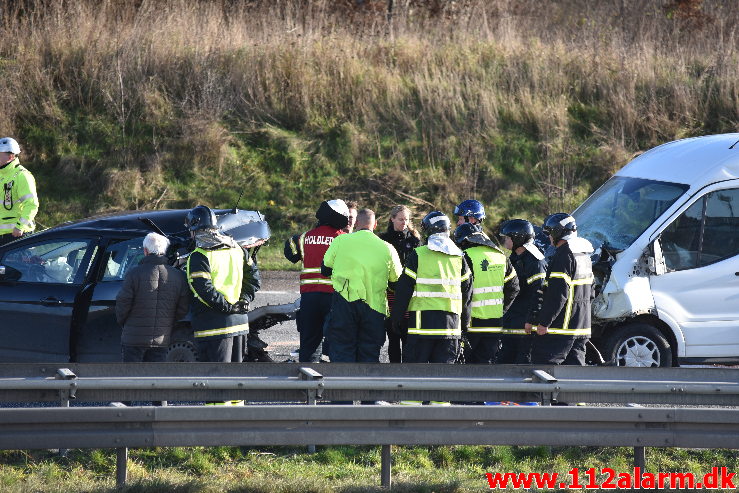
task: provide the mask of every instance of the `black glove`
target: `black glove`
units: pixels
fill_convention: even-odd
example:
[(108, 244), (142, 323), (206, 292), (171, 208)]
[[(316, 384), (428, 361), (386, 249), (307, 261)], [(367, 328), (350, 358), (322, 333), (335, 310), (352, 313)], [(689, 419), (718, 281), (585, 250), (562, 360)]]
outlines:
[(233, 314), (245, 314), (248, 312), (249, 306), (247, 302), (241, 300), (231, 305), (231, 308), (230, 313)]
[(404, 319), (398, 321), (392, 320), (392, 330), (397, 336), (402, 337), (406, 337), (408, 332), (408, 325), (406, 320)]

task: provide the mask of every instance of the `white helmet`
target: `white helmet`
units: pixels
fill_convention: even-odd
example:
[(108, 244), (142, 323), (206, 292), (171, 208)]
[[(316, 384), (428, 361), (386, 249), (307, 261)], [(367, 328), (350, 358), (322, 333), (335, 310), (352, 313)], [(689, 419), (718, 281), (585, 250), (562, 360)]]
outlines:
[(15, 139), (8, 137), (0, 139), (0, 152), (6, 152), (11, 153), (17, 155), (21, 153), (19, 145)]

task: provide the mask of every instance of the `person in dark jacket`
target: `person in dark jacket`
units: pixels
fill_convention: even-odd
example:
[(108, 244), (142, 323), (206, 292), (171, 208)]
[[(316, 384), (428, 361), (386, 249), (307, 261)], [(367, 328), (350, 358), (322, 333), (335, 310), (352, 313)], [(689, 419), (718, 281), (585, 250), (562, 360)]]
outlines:
[[(451, 220), (439, 211), (432, 211), (422, 220), (422, 227), (428, 243), (415, 249), (407, 256), (405, 268), (395, 287), (395, 301), (391, 314), (393, 328), (399, 335), (408, 334), (403, 356), (403, 363), (454, 363), (458, 357), (462, 327), (467, 327), (470, 321), (471, 273), (464, 259), (464, 254), (449, 236)], [(410, 311), (410, 316), (407, 320), (404, 314)]]
[[(320, 268), (325, 254), (333, 240), (344, 233), (344, 228), (348, 228), (351, 212), (346, 203), (340, 199), (322, 201), (315, 215), (318, 221), (315, 227), (301, 234), (293, 236), (286, 241), (284, 247), (284, 257), (293, 263), (302, 262), (300, 278), (300, 308), (297, 313), (296, 322), (300, 340), (299, 362), (319, 362), (322, 353), (327, 354), (329, 342), (324, 339), (324, 327), (330, 312), (334, 290), (330, 279), (321, 274)], [(354, 210), (354, 221), (357, 216)]]
[(482, 231), (481, 224), (463, 223), (454, 231), (454, 241), (464, 252), (464, 258), (470, 269), (472, 282), (471, 315), (470, 327), (464, 327), (470, 347), (465, 347), (465, 363), (474, 364), (495, 364), (499, 350), (501, 335), (503, 328), (502, 317), (519, 293), (519, 280), (513, 267), (502, 251)]
[(182, 319), (187, 313), (189, 305), (189, 294), (185, 274), (181, 271), (169, 265), (165, 255), (170, 241), (163, 236), (156, 233), (149, 233), (143, 240), (144, 259), (126, 274), (122, 288), (116, 297), (116, 314), (118, 323), (122, 326), (121, 346), (123, 362), (148, 362), (165, 361), (173, 327), (177, 320)]
[(527, 317), (526, 331), (530, 332), (536, 327), (536, 335), (532, 349), (532, 364), (562, 364), (585, 365), (585, 348), (591, 334), (591, 306), (593, 291), (592, 286), (593, 278), (591, 256), (593, 248), (588, 240), (577, 237), (575, 218), (565, 213), (556, 213), (547, 217), (543, 226), (556, 250), (549, 264), (544, 288), (537, 293), (537, 302)]
[[(420, 245), (421, 241), (420, 235), (413, 226), (412, 221), (412, 214), (409, 208), (403, 205), (395, 205), (391, 210), (387, 230), (379, 235), (381, 239), (391, 244), (396, 250), (401, 263), (404, 267), (407, 255)], [(401, 337), (392, 330), (392, 324), (389, 318), (385, 322), (385, 326), (388, 343), (388, 355), (390, 363), (398, 363), (402, 362), (402, 346), (405, 342), (405, 337)], [(388, 303), (391, 311), (394, 298), (394, 294), (390, 289), (388, 292)]]
[(531, 222), (521, 219), (513, 219), (505, 222), (501, 227), (499, 235), (502, 239), (503, 246), (511, 252), (509, 259), (516, 271), (520, 286), (520, 292), (504, 315), (503, 320), (503, 329), (501, 340), (502, 345), (496, 362), (500, 364), (527, 364), (531, 362), (531, 346), (534, 338), (525, 332), (526, 317), (536, 300), (537, 293), (541, 287), (546, 276), (547, 264), (543, 253), (535, 242), (536, 232)]

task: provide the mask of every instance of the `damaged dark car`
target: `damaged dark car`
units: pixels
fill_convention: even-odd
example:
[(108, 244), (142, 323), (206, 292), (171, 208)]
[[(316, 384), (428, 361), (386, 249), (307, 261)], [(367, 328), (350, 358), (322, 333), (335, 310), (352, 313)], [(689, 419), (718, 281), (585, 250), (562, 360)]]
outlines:
[[(139, 263), (143, 255), (142, 239), (150, 232), (157, 232), (169, 238), (171, 242), (167, 255), (173, 265), (182, 266), (190, 249), (190, 235), (184, 224), (187, 210), (163, 210), (119, 213), (66, 223), (26, 237), (0, 247), (0, 362), (110, 362), (121, 361), (120, 342), (121, 330), (115, 319), (115, 300), (127, 272)], [(270, 238), (270, 229), (263, 215), (259, 211), (215, 210), (221, 230), (230, 235), (255, 259), (259, 248)], [(244, 361), (268, 361), (264, 343), (258, 338), (258, 331), (294, 317), (294, 308), (277, 306), (259, 308), (250, 313), (250, 335), (238, 342)], [(192, 331), (187, 318), (175, 326), (168, 354), (168, 361), (196, 361), (197, 355), (192, 339)]]

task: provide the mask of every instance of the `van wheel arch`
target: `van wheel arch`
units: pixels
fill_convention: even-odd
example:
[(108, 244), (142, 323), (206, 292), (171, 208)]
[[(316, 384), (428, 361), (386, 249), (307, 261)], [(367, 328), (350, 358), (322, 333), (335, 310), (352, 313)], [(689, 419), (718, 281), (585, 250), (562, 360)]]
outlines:
[(642, 320), (636, 320), (609, 329), (608, 334), (603, 340), (602, 344), (603, 356), (607, 364), (615, 366), (627, 366), (652, 367), (657, 366), (668, 367), (672, 366), (674, 361), (674, 347), (662, 331), (653, 325)]

